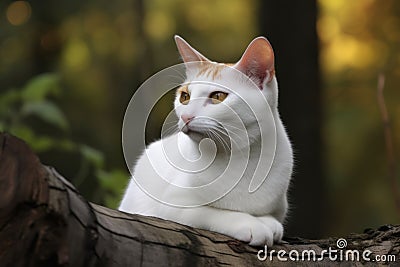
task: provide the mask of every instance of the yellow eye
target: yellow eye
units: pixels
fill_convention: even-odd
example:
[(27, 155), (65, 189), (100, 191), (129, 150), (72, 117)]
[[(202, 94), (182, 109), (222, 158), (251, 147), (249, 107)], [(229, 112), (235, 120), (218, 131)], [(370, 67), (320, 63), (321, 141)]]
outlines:
[(224, 101), (228, 94), (223, 92), (217, 91), (212, 93), (211, 93), (209, 97), (211, 98), (212, 105), (213, 104), (217, 104), (223, 101)]
[(188, 103), (190, 99), (190, 95), (187, 93), (182, 91), (180, 97), (180, 102), (185, 105), (188, 104)]

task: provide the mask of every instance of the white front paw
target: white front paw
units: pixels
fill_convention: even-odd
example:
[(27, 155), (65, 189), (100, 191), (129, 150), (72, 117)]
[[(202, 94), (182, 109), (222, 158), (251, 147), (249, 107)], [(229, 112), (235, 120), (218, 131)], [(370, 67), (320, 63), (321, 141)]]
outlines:
[(258, 218), (264, 225), (267, 229), (272, 232), (273, 236), (273, 241), (274, 243), (278, 243), (281, 242), (283, 236), (284, 230), (283, 226), (278, 220), (271, 216), (265, 216), (261, 217), (258, 217)]
[(251, 245), (256, 246), (265, 245), (272, 246), (274, 241), (278, 242), (281, 240), (283, 233), (283, 227), (277, 220), (272, 217), (259, 217), (257, 218), (250, 215), (242, 217), (226, 226), (226, 227), (222, 232), (233, 237), (237, 239), (248, 243)]

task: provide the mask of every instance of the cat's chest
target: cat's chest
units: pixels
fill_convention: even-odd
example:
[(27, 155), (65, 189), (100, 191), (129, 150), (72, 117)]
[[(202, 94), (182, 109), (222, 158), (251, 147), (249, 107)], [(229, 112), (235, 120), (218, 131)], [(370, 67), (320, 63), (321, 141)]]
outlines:
[[(183, 198), (188, 199), (210, 199), (213, 201), (206, 201), (212, 206), (224, 209), (232, 209), (242, 211), (248, 211), (250, 206), (252, 213), (261, 213), (268, 209), (262, 200), (271, 195), (276, 188), (268, 179), (255, 193), (249, 193), (249, 185), (260, 158), (259, 149), (251, 149), (251, 152), (246, 159), (239, 157), (227, 157), (215, 156), (208, 166), (206, 162), (192, 160), (182, 157), (182, 153), (187, 153), (186, 156), (197, 155), (191, 150), (179, 151), (180, 155), (176, 155), (174, 151), (175, 147), (171, 146), (174, 137), (167, 137), (171, 139), (154, 142), (147, 148), (137, 169), (137, 177), (151, 178), (158, 177), (150, 186), (158, 189), (165, 199), (175, 199), (182, 196), (179, 188), (185, 187), (189, 188), (202, 187), (207, 188), (198, 190), (202, 192), (196, 195), (185, 193)], [(163, 180), (168, 182), (161, 187), (159, 182)], [(183, 146), (184, 150), (190, 148), (189, 146)], [(167, 144), (163, 143), (167, 140)]]
[[(218, 179), (229, 169), (231, 173), (237, 174), (243, 172), (244, 168), (240, 166), (237, 162), (231, 161), (229, 156), (223, 155), (219, 155), (212, 147), (210, 148), (207, 143), (199, 144), (195, 144), (187, 140), (178, 140), (178, 134), (153, 143), (147, 148), (143, 156), (147, 162), (147, 167), (154, 169), (156, 175), (174, 185), (183, 186), (200, 186), (209, 184)], [(141, 168), (142, 171), (146, 171), (145, 168)]]

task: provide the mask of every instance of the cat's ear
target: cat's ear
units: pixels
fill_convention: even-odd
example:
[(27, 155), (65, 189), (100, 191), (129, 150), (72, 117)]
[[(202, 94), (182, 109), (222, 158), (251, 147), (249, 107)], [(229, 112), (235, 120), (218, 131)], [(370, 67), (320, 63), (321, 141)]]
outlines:
[(210, 61), (187, 43), (184, 39), (177, 35), (175, 35), (175, 41), (180, 54), (182, 58), (185, 63), (191, 62), (206, 61)]
[(267, 39), (263, 37), (257, 37), (250, 43), (241, 58), (233, 67), (237, 69), (248, 76), (250, 78), (257, 84), (260, 89), (262, 89), (265, 82), (270, 82), (275, 74), (274, 61), (274, 55), (272, 47)]

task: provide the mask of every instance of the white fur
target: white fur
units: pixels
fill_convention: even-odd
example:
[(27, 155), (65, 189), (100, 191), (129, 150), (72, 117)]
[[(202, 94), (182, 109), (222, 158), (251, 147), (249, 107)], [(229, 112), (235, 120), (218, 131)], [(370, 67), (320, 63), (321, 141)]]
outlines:
[[(181, 105), (178, 95), (174, 103), (178, 118), (183, 114), (189, 114), (196, 117), (189, 123), (192, 129), (204, 133), (217, 124), (229, 125), (235, 129), (245, 126), (249, 139), (236, 138), (235, 148), (227, 149), (223, 143), (220, 139), (211, 137), (215, 144), (201, 141), (204, 136), (194, 133), (186, 134), (181, 132), (150, 144), (136, 163), (133, 175), (136, 179), (131, 179), (119, 208), (122, 211), (167, 219), (191, 226), (219, 232), (254, 245), (272, 244), (281, 241), (283, 234), (283, 223), (287, 210), (287, 192), (291, 176), (293, 162), (291, 146), (279, 116), (277, 107), (278, 91), (277, 82), (274, 76), (270, 82), (264, 82), (262, 91), (256, 88), (243, 78), (234, 68), (226, 67), (216, 79), (212, 80), (209, 75), (197, 76), (195, 67), (188, 67), (186, 84), (188, 82), (191, 99), (188, 105)], [(265, 100), (269, 104), (276, 127), (276, 147), (275, 156), (268, 177), (254, 193), (249, 193), (249, 185), (260, 154), (261, 134), (255, 116), (248, 111), (250, 107), (256, 115), (266, 111)], [(217, 194), (225, 190), (224, 183), (217, 184), (210, 189), (198, 193), (177, 191), (173, 185), (192, 187), (206, 184), (221, 174), (227, 165), (230, 150), (238, 154), (249, 149), (249, 157), (247, 169), (236, 169), (243, 165), (243, 157), (229, 157), (238, 162), (233, 162), (231, 173), (244, 173), (240, 180), (232, 190), (218, 199), (204, 206), (181, 207), (169, 205), (162, 202), (185, 203), (189, 204), (208, 200), (208, 194)], [(221, 104), (207, 104), (208, 95), (214, 91), (221, 91), (225, 86), (229, 94)], [(199, 172), (191, 172), (183, 171), (171, 164), (171, 160), (184, 165), (186, 169), (206, 166), (207, 162), (200, 159), (214, 158), (209, 167)], [(237, 120), (232, 117), (232, 110), (238, 114), (243, 125), (236, 124)], [(216, 89), (212, 84), (195, 83), (199, 81), (212, 82), (223, 86)], [(178, 128), (182, 130), (185, 124), (179, 119)], [(151, 188), (151, 192), (144, 192), (143, 188)], [(161, 183), (160, 176), (168, 181)], [(272, 122), (257, 121), (260, 124)], [(265, 125), (271, 129), (274, 125)], [(268, 159), (261, 159), (261, 163)], [(156, 195), (155, 200), (151, 195)]]

